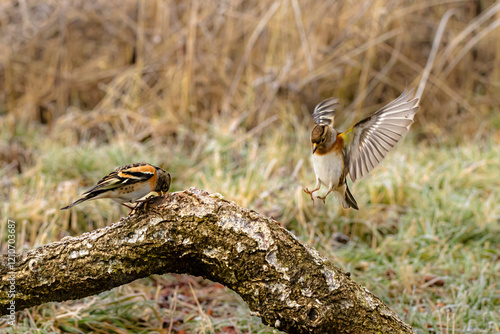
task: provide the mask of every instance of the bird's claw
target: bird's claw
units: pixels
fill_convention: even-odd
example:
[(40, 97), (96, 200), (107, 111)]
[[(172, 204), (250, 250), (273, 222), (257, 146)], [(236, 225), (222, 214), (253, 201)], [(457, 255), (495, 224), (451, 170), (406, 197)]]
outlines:
[(319, 190), (320, 188), (318, 185), (316, 188), (311, 191), (307, 188), (303, 189), (305, 193), (309, 194), (309, 197), (310, 195), (312, 201), (314, 202), (313, 193)]
[(303, 189), (304, 192), (309, 195), (312, 201), (314, 201), (313, 197), (313, 193), (306, 187), (307, 188)]
[(326, 197), (328, 196), (322, 196), (324, 197), (318, 196), (316, 197), (321, 200), (322, 200), (325, 205)]

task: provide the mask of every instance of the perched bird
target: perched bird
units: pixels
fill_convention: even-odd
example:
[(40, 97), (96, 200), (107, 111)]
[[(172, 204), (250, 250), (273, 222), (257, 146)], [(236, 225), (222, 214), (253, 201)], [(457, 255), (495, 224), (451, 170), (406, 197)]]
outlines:
[(369, 173), (387, 154), (397, 143), (408, 130), (419, 107), (419, 98), (410, 99), (414, 92), (405, 90), (399, 97), (367, 118), (359, 122), (343, 133), (339, 133), (334, 128), (335, 108), (338, 104), (338, 99), (330, 98), (320, 103), (315, 107), (312, 117), (317, 125), (313, 129), (311, 135), (313, 162), (317, 182), (316, 188), (310, 191), (306, 188), (303, 190), (313, 198), (313, 193), (319, 190), (322, 184), (328, 188), (326, 195), (318, 198), (325, 202), (326, 197), (333, 191), (345, 209), (352, 207), (358, 211), (358, 206), (347, 185), (346, 180), (348, 174), (353, 182)]
[(147, 163), (135, 163), (119, 167), (109, 174), (101, 179), (94, 187), (82, 194), (82, 197), (68, 206), (61, 208), (61, 210), (65, 210), (85, 201), (103, 198), (110, 198), (132, 210), (135, 208), (125, 204), (126, 203), (141, 202), (137, 200), (152, 192), (156, 192), (162, 195), (168, 191), (170, 186), (171, 180), (170, 174), (161, 168), (152, 165)]

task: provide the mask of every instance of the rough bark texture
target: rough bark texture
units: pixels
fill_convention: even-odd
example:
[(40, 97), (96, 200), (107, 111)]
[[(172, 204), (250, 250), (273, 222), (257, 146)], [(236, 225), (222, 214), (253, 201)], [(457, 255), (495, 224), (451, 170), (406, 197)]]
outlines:
[[(247, 302), (254, 315), (260, 316), (264, 323), (289, 333), (412, 333), (411, 327), (407, 325), (378, 298), (356, 283), (346, 274), (311, 247), (303, 243), (273, 220), (224, 200), (219, 196), (193, 188), (189, 190), (151, 199), (135, 213), (108, 227), (90, 232), (77, 237), (70, 237), (19, 255), (16, 261), (16, 311), (47, 302), (78, 299), (102, 292), (152, 274), (183, 273), (202, 276), (231, 288)], [(0, 315), (6, 314), (9, 301), (7, 297), (8, 281), (6, 255), (2, 255), (0, 266)]]

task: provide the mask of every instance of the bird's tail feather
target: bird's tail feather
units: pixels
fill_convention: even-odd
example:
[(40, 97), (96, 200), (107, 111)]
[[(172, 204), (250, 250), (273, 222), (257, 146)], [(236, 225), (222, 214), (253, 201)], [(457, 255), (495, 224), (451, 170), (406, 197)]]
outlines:
[(359, 210), (357, 203), (350, 191), (346, 183), (345, 199), (343, 203), (344, 208), (346, 209), (350, 207), (351, 207), (356, 210)]
[(70, 208), (87, 200), (91, 198), (88, 197), (83, 197), (81, 198), (67, 206), (60, 209), (61, 210), (65, 210)]

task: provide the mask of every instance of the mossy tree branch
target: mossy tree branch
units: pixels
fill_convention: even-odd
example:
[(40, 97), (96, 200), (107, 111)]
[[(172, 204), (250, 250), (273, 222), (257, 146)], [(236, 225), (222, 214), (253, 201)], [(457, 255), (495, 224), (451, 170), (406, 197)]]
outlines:
[[(180, 273), (202, 276), (231, 288), (247, 302), (250, 308), (264, 323), (289, 333), (412, 333), (412, 329), (380, 300), (312, 248), (303, 243), (272, 219), (200, 190), (192, 188), (189, 190), (151, 199), (133, 214), (108, 227), (59, 241), (18, 255), (15, 266), (16, 280), (16, 311), (53, 301), (77, 299), (96, 294), (153, 274)], [(9, 280), (5, 254), (0, 265), (0, 315), (7, 314)]]

